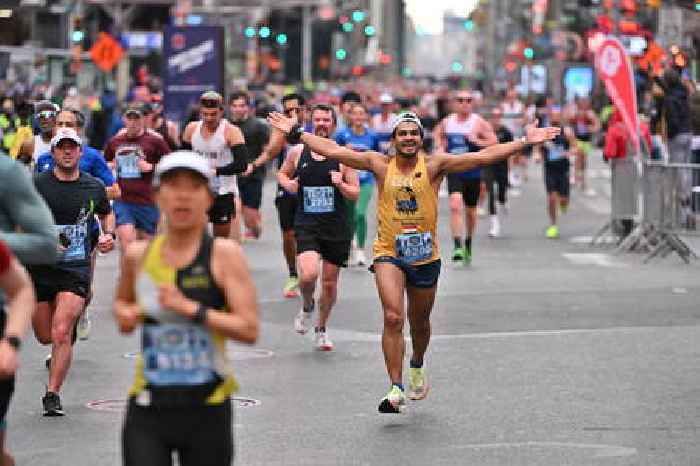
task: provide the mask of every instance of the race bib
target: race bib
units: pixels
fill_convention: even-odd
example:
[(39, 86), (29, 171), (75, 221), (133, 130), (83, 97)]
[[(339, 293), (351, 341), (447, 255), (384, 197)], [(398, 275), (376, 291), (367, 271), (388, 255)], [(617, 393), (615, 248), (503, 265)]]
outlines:
[(215, 379), (214, 360), (214, 349), (211, 336), (203, 327), (191, 324), (174, 324), (144, 325), (142, 339), (145, 378), (151, 385), (158, 386), (183, 385), (201, 385), (211, 382)]
[(549, 161), (555, 161), (563, 159), (565, 156), (565, 149), (560, 145), (549, 142), (545, 144), (548, 150), (548, 157), (547, 157)]
[(424, 232), (422, 233), (413, 233), (397, 235), (395, 239), (395, 246), (397, 258), (407, 263), (413, 263), (425, 260), (431, 258), (433, 253), (433, 242), (431, 232)]
[(304, 213), (329, 213), (334, 211), (334, 188), (330, 186), (320, 186), (316, 187), (303, 187), (303, 197)]
[(56, 225), (56, 229), (59, 237), (59, 243), (66, 249), (59, 255), (58, 262), (64, 262), (81, 261), (86, 259), (87, 225), (84, 223), (76, 225)]
[(141, 178), (141, 169), (138, 167), (139, 155), (134, 153), (129, 153), (131, 154), (117, 155), (117, 174), (119, 178), (128, 179)]

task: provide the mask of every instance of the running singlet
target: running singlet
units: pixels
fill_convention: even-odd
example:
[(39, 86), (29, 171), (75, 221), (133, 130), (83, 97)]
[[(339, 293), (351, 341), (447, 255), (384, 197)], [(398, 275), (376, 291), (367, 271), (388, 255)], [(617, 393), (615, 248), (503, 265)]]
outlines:
[(162, 308), (158, 301), (158, 286), (167, 283), (175, 284), (185, 296), (210, 308), (225, 310), (225, 297), (214, 281), (210, 267), (214, 239), (205, 234), (196, 257), (190, 265), (181, 269), (175, 269), (162, 262), (162, 252), (165, 236), (160, 234), (153, 239), (147, 251), (136, 283), (137, 299), (143, 313), (141, 352), (137, 360), (135, 381), (128, 394), (141, 406), (194, 406), (223, 404), (238, 387), (226, 355), (225, 338), (219, 334), (176, 313)]
[[(476, 115), (472, 114), (465, 120), (460, 122), (455, 114), (448, 116), (445, 122), (445, 136), (447, 140), (447, 152), (454, 154), (458, 154), (468, 152), (475, 152), (481, 149), (471, 142), (468, 138), (472, 131), (475, 123)], [(481, 175), (481, 169), (478, 168), (473, 170), (468, 171), (458, 174), (462, 178), (479, 178)]]
[[(214, 134), (205, 139), (201, 134), (202, 126), (202, 121), (197, 122), (191, 138), (191, 145), (194, 151), (206, 158), (212, 168), (217, 168), (225, 166), (229, 164), (233, 161), (233, 155), (225, 137), (225, 132), (228, 121), (222, 120), (219, 124)], [(219, 195), (224, 195), (232, 193), (238, 195), (237, 181), (235, 175), (220, 175), (215, 178), (215, 184)]]
[(298, 205), (295, 218), (295, 227), (312, 227), (320, 238), (339, 241), (349, 239), (350, 234), (345, 201), (339, 189), (331, 183), (330, 171), (340, 171), (339, 161), (327, 159), (320, 161), (314, 159), (309, 148), (305, 146), (298, 161), (295, 176), (298, 181)]
[(395, 115), (389, 114), (386, 120), (383, 119), (383, 115), (381, 113), (374, 116), (372, 120), (372, 127), (376, 134), (379, 142), (379, 151), (387, 155), (389, 149)]
[(562, 132), (555, 137), (552, 141), (547, 141), (544, 145), (544, 154), (546, 163), (556, 162), (567, 159), (567, 155), (566, 154), (570, 147), (568, 140), (563, 134), (563, 128)]
[[(340, 145), (347, 146), (352, 146), (352, 149), (359, 152), (371, 151), (380, 151), (380, 145), (378, 137), (373, 131), (368, 128), (366, 128), (364, 133), (360, 135), (353, 132), (350, 127), (346, 127), (340, 130), (339, 130), (335, 137), (336, 142)], [(374, 180), (374, 176), (370, 171), (362, 170), (358, 170), (358, 176), (360, 184), (372, 183)]]
[(420, 265), (438, 260), (440, 256), (437, 239), (437, 194), (430, 183), (424, 156), (419, 154), (414, 171), (407, 174), (400, 173), (396, 165), (396, 158), (390, 158), (384, 183), (380, 190), (377, 208), (377, 237), (374, 242), (374, 257), (393, 257), (412, 265)]

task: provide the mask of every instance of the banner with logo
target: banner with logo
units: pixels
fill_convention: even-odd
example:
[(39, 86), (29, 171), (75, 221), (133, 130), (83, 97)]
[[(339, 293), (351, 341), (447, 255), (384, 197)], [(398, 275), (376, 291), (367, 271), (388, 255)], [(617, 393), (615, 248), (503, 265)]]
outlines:
[(631, 62), (621, 42), (615, 38), (609, 36), (600, 44), (595, 53), (595, 65), (598, 75), (604, 84), (608, 95), (620, 113), (628, 133), (632, 136), (632, 143), (636, 151), (640, 151), (639, 128), (639, 122), (637, 108), (636, 90)]
[(222, 27), (215, 26), (180, 27), (168, 26), (164, 32), (163, 41), (164, 105), (167, 118), (184, 124), (192, 105), (197, 103), (199, 96), (206, 91), (213, 90), (224, 94), (224, 32)]

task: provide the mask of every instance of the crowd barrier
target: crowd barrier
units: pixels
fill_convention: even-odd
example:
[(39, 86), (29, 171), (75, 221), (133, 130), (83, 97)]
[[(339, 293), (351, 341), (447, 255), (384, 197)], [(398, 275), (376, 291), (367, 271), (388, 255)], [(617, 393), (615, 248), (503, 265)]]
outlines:
[[(698, 257), (686, 240), (693, 236), (700, 236), (700, 185), (696, 184), (700, 178), (700, 164), (686, 163), (671, 163), (664, 161), (623, 158), (610, 160), (611, 176), (611, 217), (609, 222), (593, 236), (592, 245), (604, 244), (603, 235), (608, 232), (617, 233), (620, 239), (616, 252), (633, 251), (646, 252), (645, 263), (656, 257), (665, 257), (674, 252), (686, 263)], [(622, 237), (620, 224), (625, 220), (633, 220), (637, 226), (626, 236)]]

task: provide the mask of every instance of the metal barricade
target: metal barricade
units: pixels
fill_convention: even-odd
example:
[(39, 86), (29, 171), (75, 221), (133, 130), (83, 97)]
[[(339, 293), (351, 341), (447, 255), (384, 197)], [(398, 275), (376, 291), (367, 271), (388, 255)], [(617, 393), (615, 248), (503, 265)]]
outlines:
[(614, 158), (609, 161), (611, 173), (611, 214), (610, 219), (592, 238), (591, 245), (600, 244), (606, 244), (603, 240), (604, 236), (608, 231), (614, 234), (618, 223), (623, 220), (632, 220), (636, 218), (638, 214), (638, 208), (639, 186), (640, 178), (638, 164), (634, 158)]

